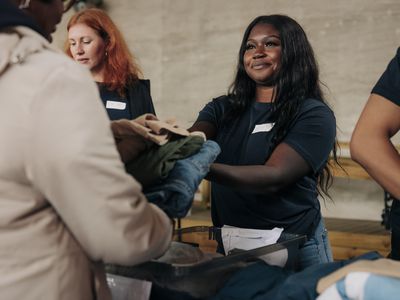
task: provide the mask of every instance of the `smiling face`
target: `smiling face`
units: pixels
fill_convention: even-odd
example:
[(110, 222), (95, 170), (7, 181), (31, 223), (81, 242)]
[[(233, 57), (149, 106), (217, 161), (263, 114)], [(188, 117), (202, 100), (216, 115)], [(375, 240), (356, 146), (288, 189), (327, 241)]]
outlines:
[(268, 86), (273, 86), (275, 76), (279, 70), (281, 58), (281, 45), (280, 34), (272, 25), (260, 23), (255, 25), (251, 31), (247, 40), (246, 47), (243, 58), (244, 67), (247, 74), (257, 85)]
[(68, 32), (69, 48), (73, 59), (82, 64), (88, 67), (92, 73), (99, 73), (103, 70), (106, 59), (106, 43), (103, 38), (99, 35), (97, 31), (83, 23), (79, 23), (74, 25), (70, 28)]

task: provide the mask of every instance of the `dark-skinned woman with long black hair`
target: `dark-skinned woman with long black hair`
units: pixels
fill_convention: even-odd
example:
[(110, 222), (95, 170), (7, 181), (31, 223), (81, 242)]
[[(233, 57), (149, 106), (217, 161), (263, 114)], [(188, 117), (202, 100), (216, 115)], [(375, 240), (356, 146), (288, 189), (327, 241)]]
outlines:
[(332, 181), (328, 157), (332, 153), (336, 161), (336, 123), (334, 114), (325, 102), (319, 79), (319, 73), (313, 50), (302, 27), (292, 18), (282, 15), (257, 16), (247, 27), (240, 47), (236, 75), (227, 95), (216, 98), (207, 104), (200, 113), (197, 120), (190, 130), (200, 130), (206, 133), (207, 137), (218, 142), (223, 151), (211, 167), (208, 178), (211, 182), (211, 209), (213, 225), (221, 227), (227, 225), (243, 228), (264, 229), (283, 228), (285, 232), (307, 235), (307, 241), (301, 247), (299, 253), (299, 265), (301, 269), (314, 264), (332, 261), (332, 255), (324, 223), (321, 214), (318, 196), (328, 195), (328, 189)]

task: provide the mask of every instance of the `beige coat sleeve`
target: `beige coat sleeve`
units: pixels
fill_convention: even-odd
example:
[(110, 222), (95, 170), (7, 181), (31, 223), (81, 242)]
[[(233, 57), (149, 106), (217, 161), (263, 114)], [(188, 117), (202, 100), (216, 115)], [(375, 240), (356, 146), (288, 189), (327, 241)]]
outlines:
[(27, 173), (34, 186), (51, 204), (74, 236), (92, 259), (121, 264), (136, 264), (161, 255), (169, 245), (172, 233), (172, 226), (168, 217), (157, 207), (148, 203), (141, 191), (141, 187), (130, 175), (126, 174), (117, 152), (111, 132), (109, 121), (99, 98), (97, 88), (88, 72), (72, 62), (66, 62), (63, 66), (52, 71), (37, 91), (30, 109), (31, 141), (26, 156)]

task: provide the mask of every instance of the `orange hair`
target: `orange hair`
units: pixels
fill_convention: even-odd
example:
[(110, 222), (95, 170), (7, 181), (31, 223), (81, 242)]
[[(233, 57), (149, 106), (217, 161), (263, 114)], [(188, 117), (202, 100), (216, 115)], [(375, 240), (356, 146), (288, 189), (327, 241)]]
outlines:
[[(134, 57), (130, 52), (126, 43), (121, 33), (109, 16), (102, 10), (94, 8), (90, 8), (79, 12), (72, 16), (68, 23), (67, 28), (68, 31), (73, 26), (77, 24), (84, 24), (90, 27), (98, 33), (104, 40), (106, 45), (105, 68), (104, 82), (110, 90), (116, 90), (121, 96), (125, 95), (125, 90), (127, 85), (136, 82), (142, 74), (140, 69), (136, 63)], [(65, 51), (68, 56), (72, 57), (67, 39), (65, 46)]]

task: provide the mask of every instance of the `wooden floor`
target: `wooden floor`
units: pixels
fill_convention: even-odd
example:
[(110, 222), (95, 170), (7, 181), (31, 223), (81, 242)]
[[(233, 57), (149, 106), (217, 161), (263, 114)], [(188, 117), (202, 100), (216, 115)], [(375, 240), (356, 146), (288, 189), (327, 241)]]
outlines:
[[(339, 260), (351, 258), (370, 251), (377, 251), (384, 256), (387, 256), (390, 250), (390, 234), (378, 221), (358, 220), (354, 220), (334, 218), (325, 218), (325, 224), (328, 232), (333, 254), (335, 260)], [(186, 227), (203, 225), (207, 226), (211, 226), (210, 210), (201, 206), (194, 206), (191, 215), (181, 220), (181, 227)], [(211, 247), (215, 244), (213, 242), (207, 243), (207, 247)]]

